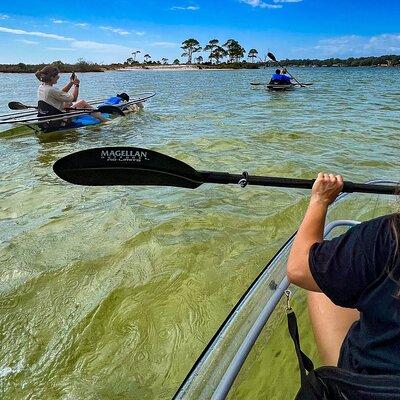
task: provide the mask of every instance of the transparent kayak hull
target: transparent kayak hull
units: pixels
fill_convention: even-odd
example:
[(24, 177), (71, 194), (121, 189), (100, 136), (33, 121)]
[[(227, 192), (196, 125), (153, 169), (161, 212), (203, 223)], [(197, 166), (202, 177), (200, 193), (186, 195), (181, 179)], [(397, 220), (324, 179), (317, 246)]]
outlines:
[[(251, 357), (253, 365), (246, 365), (246, 373), (240, 373), (242, 367), (259, 337), (261, 332), (265, 332), (267, 347), (272, 339), (274, 330), (285, 319), (284, 307), (280, 308), (274, 313), (279, 315), (275, 318), (271, 317), (289, 284), (285, 273), (287, 258), (295, 235), (294, 233), (263, 270), (242, 297), (216, 333), (191, 370), (175, 395), (174, 399), (223, 399), (227, 397), (230, 390), (234, 386), (232, 398), (239, 399), (251, 398), (243, 394), (243, 387), (246, 388), (246, 382), (236, 382), (239, 374), (239, 380), (248, 379), (259, 374), (259, 370), (252, 370), (252, 368), (262, 368), (262, 374), (266, 381), (269, 373), (265, 370), (257, 356)], [(357, 219), (365, 220), (391, 212), (388, 202), (389, 196), (369, 196), (342, 194), (330, 209), (328, 216), (328, 223), (325, 230), (325, 237), (329, 238), (341, 234), (359, 222), (355, 219), (338, 219), (338, 215), (343, 215), (349, 212), (356, 214)], [(367, 182), (379, 184), (396, 184), (397, 182), (382, 180)], [(267, 368), (272, 372), (275, 367), (274, 360), (267, 360)], [(294, 350), (288, 338), (287, 344), (294, 357)], [(262, 398), (270, 398), (263, 392)], [(298, 378), (297, 373), (293, 378), (297, 382)], [(251, 399), (258, 398), (252, 393)], [(296, 293), (296, 287), (290, 288)], [(285, 368), (284, 364), (279, 368)]]

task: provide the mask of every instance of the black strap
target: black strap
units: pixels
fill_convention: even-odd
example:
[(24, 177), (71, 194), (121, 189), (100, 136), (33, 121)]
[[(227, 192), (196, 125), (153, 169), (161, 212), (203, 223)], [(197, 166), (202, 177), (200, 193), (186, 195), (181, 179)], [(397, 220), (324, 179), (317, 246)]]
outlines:
[(292, 309), (287, 311), (288, 324), (289, 332), (294, 343), (295, 349), (299, 364), (300, 371), (302, 400), (311, 400), (322, 399), (325, 397), (324, 388), (321, 382), (316, 377), (313, 363), (311, 360), (301, 349), (296, 315)]

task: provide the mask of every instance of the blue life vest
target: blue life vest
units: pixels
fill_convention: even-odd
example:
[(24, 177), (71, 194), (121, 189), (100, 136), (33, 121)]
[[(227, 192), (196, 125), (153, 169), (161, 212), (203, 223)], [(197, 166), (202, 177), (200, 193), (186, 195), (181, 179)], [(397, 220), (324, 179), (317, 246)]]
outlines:
[(117, 96), (112, 96), (114, 97), (111, 97), (104, 102), (103, 105), (117, 105), (124, 101), (123, 100), (123, 99)]
[(284, 75), (277, 74), (273, 74), (272, 76), (272, 80), (276, 81), (280, 81), (282, 80), (282, 76)]
[(272, 80), (280, 83), (289, 84), (291, 83), (290, 77), (286, 75), (277, 74), (273, 74), (272, 76)]

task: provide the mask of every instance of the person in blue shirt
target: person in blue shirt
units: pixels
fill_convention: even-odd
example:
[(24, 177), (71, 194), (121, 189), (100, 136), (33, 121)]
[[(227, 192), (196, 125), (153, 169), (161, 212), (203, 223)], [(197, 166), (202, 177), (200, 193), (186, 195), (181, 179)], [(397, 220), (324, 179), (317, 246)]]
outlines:
[(344, 234), (331, 240), (323, 240), (323, 232), (328, 206), (334, 201), (343, 188), (343, 178), (339, 175), (319, 173), (313, 186), (309, 205), (292, 246), (287, 265), (287, 276), (292, 283), (309, 291), (308, 296), (309, 312), (316, 342), (323, 364), (327, 366), (336, 366), (354, 373), (372, 375), (400, 375), (400, 213), (387, 215), (356, 225)]
[(277, 69), (275, 72), (275, 74), (273, 74), (271, 79), (270, 84), (281, 85), (291, 84), (291, 82), (290, 77), (284, 74), (283, 71), (286, 73), (286, 70), (281, 71), (282, 70)]
[(103, 105), (120, 105), (120, 104), (125, 102), (129, 102), (129, 96), (125, 93), (120, 93), (122, 94), (118, 94), (115, 96), (111, 97), (104, 102)]
[[(122, 105), (125, 103), (128, 103), (130, 99), (129, 97), (130, 96), (125, 93), (120, 93), (122, 94), (118, 94), (115, 96), (111, 97), (105, 101), (102, 105), (115, 105), (113, 106)], [(133, 103), (135, 104), (131, 104), (125, 108), (124, 109), (125, 114), (127, 113), (136, 112), (141, 110), (144, 108), (142, 103)]]

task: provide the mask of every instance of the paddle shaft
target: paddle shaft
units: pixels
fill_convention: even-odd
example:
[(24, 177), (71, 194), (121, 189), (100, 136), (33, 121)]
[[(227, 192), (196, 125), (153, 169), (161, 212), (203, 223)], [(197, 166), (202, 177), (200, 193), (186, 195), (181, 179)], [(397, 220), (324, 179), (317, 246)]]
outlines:
[[(281, 187), (286, 188), (311, 189), (315, 181), (316, 180), (311, 180), (287, 178), (260, 176), (247, 176), (247, 178), (243, 175), (225, 173), (208, 171), (199, 171), (199, 175), (203, 183), (230, 184), (246, 183), (250, 185), (261, 186)], [(378, 185), (354, 183), (350, 181), (345, 181), (342, 192), (349, 193), (355, 192), (360, 193), (387, 194), (396, 194), (397, 188), (391, 185)]]
[(289, 71), (278, 62), (274, 54), (272, 53), (268, 53), (268, 57), (275, 62), (283, 69), (286, 69), (287, 72), (293, 80), (294, 80), (302, 87), (303, 87), (303, 83), (302, 85), (293, 75), (289, 73)]
[(79, 108), (77, 111), (66, 113), (58, 114), (51, 116), (43, 116), (39, 117), (35, 116), (29, 116), (18, 119), (20, 117), (15, 115), (15, 118), (10, 118), (7, 120), (0, 120), (0, 124), (11, 124), (15, 123), (34, 122), (41, 122), (61, 120), (88, 114), (99, 112), (98, 110), (94, 110), (89, 112), (83, 109), (80, 112)]

